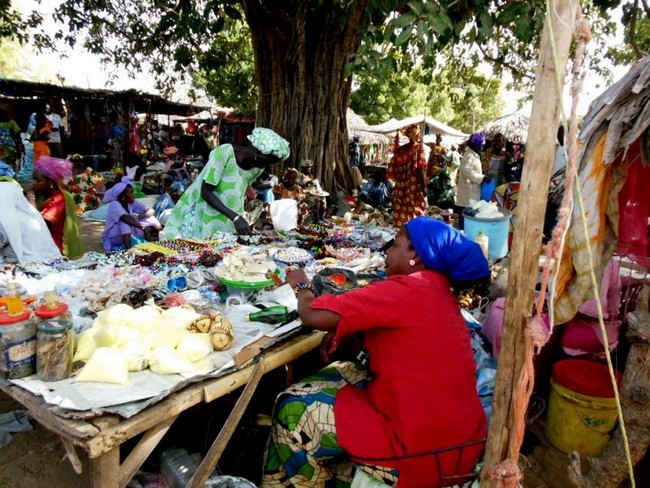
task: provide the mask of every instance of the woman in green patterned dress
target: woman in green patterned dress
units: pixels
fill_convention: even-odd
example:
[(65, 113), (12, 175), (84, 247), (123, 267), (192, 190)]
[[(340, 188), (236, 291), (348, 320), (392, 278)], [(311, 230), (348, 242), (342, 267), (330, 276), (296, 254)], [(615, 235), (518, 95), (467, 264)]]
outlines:
[(209, 239), (218, 231), (248, 235), (252, 233), (248, 223), (243, 216), (246, 189), (263, 171), (266, 167), (288, 158), (290, 153), (289, 143), (270, 129), (256, 128), (248, 138), (251, 142), (251, 146), (222, 145), (212, 150), (207, 164), (176, 204), (165, 227), (161, 233), (161, 239), (189, 238)]

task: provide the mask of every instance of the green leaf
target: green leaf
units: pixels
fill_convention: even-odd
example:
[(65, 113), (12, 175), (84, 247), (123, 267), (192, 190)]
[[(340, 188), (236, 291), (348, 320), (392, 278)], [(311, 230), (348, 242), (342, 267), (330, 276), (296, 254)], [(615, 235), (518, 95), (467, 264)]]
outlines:
[(533, 29), (533, 18), (529, 16), (524, 16), (520, 18), (515, 26), (514, 31), (515, 36), (520, 40), (524, 42), (531, 42), (533, 38), (534, 34)]
[(406, 28), (402, 30), (402, 31), (397, 37), (395, 41), (396, 46), (400, 46), (407, 42), (411, 37), (411, 33), (412, 29), (410, 28)]
[(407, 4), (413, 11), (417, 16), (421, 15), (423, 12), (425, 7), (423, 3), (419, 1), (413, 0), (407, 2)]
[(394, 29), (401, 28), (405, 27), (411, 24), (415, 21), (417, 17), (411, 13), (407, 13), (401, 15), (391, 22)]
[(234, 19), (238, 20), (242, 19), (242, 15), (240, 11), (235, 8), (229, 5), (224, 5), (223, 8), (226, 14), (230, 17)]
[(527, 3), (519, 1), (517, 1), (510, 3), (506, 4), (499, 12), (495, 20), (496, 24), (500, 25), (504, 25), (510, 23), (523, 16), (527, 14), (530, 10), (530, 5)]
[(440, 34), (447, 30), (448, 26), (448, 19), (444, 13), (440, 12), (436, 15), (430, 16), (429, 21), (431, 28), (438, 34)]

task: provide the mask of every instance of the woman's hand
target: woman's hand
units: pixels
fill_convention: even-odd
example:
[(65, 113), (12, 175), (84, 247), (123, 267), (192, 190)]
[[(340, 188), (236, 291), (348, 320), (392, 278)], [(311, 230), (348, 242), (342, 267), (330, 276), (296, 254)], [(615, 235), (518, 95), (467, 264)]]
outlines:
[(327, 332), (323, 338), (319, 347), (319, 351), (322, 361), (326, 362), (330, 362), (330, 351), (331, 351), (335, 336), (335, 332)]
[(290, 284), (293, 289), (298, 283), (309, 283), (309, 280), (306, 275), (302, 268), (298, 268), (288, 272), (286, 276), (286, 282)]
[(237, 216), (233, 221), (236, 231), (238, 235), (252, 235), (252, 231), (246, 219), (241, 216)]

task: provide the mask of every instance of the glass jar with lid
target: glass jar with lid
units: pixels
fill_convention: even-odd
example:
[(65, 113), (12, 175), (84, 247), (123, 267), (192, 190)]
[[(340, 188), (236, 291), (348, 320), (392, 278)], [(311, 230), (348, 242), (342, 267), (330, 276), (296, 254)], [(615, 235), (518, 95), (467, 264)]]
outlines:
[(55, 292), (46, 292), (45, 297), (45, 303), (36, 309), (35, 313), (41, 320), (37, 327), (36, 352), (36, 369), (38, 377), (43, 381), (59, 381), (67, 378), (71, 375), (75, 341), (71, 315), (66, 304), (59, 302)]
[(10, 283), (7, 287), (6, 295), (7, 307), (7, 313), (0, 313), (0, 345), (1, 349), (0, 360), (0, 370), (8, 379), (21, 378), (35, 373), (36, 331), (36, 324), (30, 311), (26, 309), (17, 291), (16, 285)]

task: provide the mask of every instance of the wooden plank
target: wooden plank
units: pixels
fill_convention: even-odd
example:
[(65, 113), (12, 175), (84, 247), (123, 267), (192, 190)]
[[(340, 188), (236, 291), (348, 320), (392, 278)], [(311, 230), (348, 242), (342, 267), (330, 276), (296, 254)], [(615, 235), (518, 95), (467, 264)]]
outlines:
[[(307, 336), (301, 336), (293, 339), (284, 344), (280, 348), (269, 350), (271, 351), (265, 355), (266, 373), (278, 367), (289, 363), (306, 353), (319, 346), (325, 333), (319, 331), (315, 331)], [(250, 366), (204, 386), (205, 403), (208, 403), (244, 385), (251, 376), (255, 366)]]
[(523, 435), (523, 427), (527, 398), (522, 398), (521, 383), (534, 379), (526, 377), (526, 361), (530, 348), (530, 341), (525, 332), (532, 316), (535, 286), (538, 274), (538, 258), (540, 254), (545, 209), (547, 204), (548, 186), (554, 161), (557, 128), (560, 121), (562, 93), (558, 93), (558, 79), (564, 81), (576, 14), (580, 11), (579, 0), (552, 0), (545, 23), (540, 50), (532, 111), (526, 147), (535, 149), (527, 153), (520, 190), (518, 206), (518, 219), (512, 247), (504, 323), (492, 412), (481, 480), (481, 487), (516, 486), (516, 477), (507, 475), (498, 481), (490, 478), (497, 465), (508, 458), (517, 462)]
[(66, 452), (66, 456), (70, 462), (76, 474), (79, 475), (82, 473), (83, 469), (81, 461), (78, 456), (76, 452), (74, 444), (68, 439), (64, 437), (60, 437)]
[(93, 488), (118, 488), (119, 484), (119, 476), (120, 466), (119, 461), (120, 451), (119, 446), (114, 449), (107, 452), (97, 457), (90, 459), (91, 467), (91, 482)]
[(97, 428), (85, 421), (72, 419), (67, 419), (56, 415), (47, 409), (47, 405), (42, 399), (23, 389), (16, 386), (0, 385), (0, 389), (27, 408), (31, 416), (42, 425), (49, 430), (61, 436), (72, 440), (78, 445), (82, 445), (81, 439), (93, 437), (99, 434), (99, 430)]
[(157, 425), (147, 431), (126, 459), (122, 464), (120, 470), (120, 477), (119, 486), (125, 488), (137, 471), (162, 439), (178, 416), (178, 414)]
[(245, 388), (207, 454), (193, 475), (188, 485), (189, 488), (198, 488), (203, 487), (220, 458), (242, 417), (265, 371), (265, 358), (261, 357), (258, 363), (257, 363)]
[[(93, 438), (88, 440), (83, 446), (88, 452), (92, 459), (108, 452), (125, 441), (155, 426), (171, 416), (175, 416), (194, 405), (204, 401), (209, 402), (232, 391), (245, 384), (252, 374), (254, 368), (250, 366), (242, 370), (210, 381), (197, 383), (169, 396), (167, 399), (124, 421), (115, 426), (104, 429)], [(266, 360), (266, 370), (270, 371), (295, 359), (318, 346), (324, 333), (317, 331), (307, 336), (300, 336), (283, 343), (276, 349), (271, 349)]]

